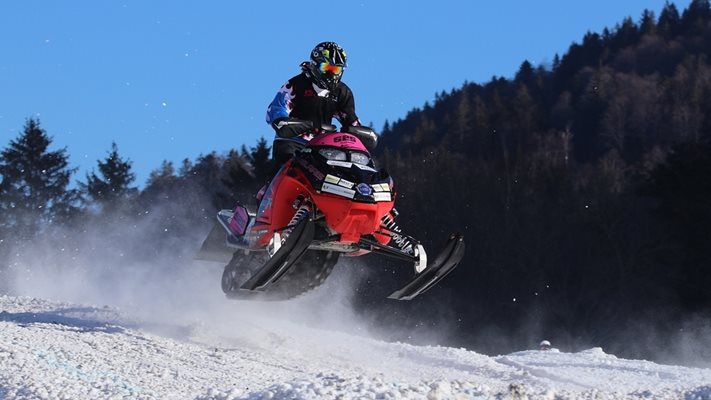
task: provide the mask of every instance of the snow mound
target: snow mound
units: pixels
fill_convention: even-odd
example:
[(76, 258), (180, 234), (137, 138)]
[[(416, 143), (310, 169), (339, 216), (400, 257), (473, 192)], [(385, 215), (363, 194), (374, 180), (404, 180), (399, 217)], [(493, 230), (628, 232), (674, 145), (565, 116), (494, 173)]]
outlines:
[(503, 398), (532, 399), (588, 399), (658, 398), (711, 399), (711, 370), (661, 365), (646, 361), (620, 359), (597, 348), (575, 353), (559, 351), (523, 351), (491, 358), (465, 349), (385, 342), (338, 332), (311, 328), (284, 320), (237, 313), (237, 309), (218, 310), (203, 320), (180, 320), (170, 323), (156, 319), (138, 318), (116, 308), (53, 302), (35, 298), (1, 296), (0, 305), (0, 399), (190, 399), (213, 400), (310, 399), (476, 399)]

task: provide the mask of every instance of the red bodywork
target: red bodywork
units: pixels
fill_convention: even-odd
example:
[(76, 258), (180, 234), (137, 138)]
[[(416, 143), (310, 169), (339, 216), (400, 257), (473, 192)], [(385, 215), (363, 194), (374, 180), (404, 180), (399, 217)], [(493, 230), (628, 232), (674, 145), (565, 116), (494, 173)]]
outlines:
[[(257, 238), (256, 247), (267, 246), (275, 230), (286, 227), (295, 213), (294, 204), (299, 196), (310, 199), (312, 204), (325, 215), (325, 220), (328, 227), (340, 235), (340, 239), (334, 242), (342, 244), (353, 244), (358, 242), (363, 235), (373, 235), (380, 244), (387, 245), (392, 237), (381, 229), (381, 219), (394, 208), (394, 192), (390, 201), (381, 201), (373, 203), (357, 202), (352, 199), (334, 194), (321, 192), (315, 189), (298, 164), (295, 165), (293, 159), (283, 166), (279, 174), (273, 179), (262, 200), (252, 232)], [(328, 144), (337, 147), (366, 151), (359, 140), (357, 145), (349, 141), (335, 142), (331, 140)], [(347, 134), (337, 133), (322, 136), (319, 143), (329, 140), (328, 136), (355, 137)], [(353, 256), (367, 253), (367, 251), (360, 250), (348, 254)]]

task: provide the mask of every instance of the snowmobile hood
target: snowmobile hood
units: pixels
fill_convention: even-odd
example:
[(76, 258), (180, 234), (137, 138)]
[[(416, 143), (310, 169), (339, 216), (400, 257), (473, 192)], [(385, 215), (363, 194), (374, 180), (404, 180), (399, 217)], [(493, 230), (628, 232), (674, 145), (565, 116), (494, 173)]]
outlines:
[(329, 146), (360, 151), (369, 154), (369, 152), (360, 140), (356, 136), (346, 133), (328, 133), (314, 137), (309, 143), (310, 146)]

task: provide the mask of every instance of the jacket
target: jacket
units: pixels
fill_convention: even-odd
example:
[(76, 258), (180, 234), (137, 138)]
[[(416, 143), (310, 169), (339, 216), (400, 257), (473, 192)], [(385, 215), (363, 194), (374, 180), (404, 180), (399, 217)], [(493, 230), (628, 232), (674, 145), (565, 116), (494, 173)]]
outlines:
[[(292, 78), (282, 86), (267, 109), (266, 122), (272, 126), (279, 137), (291, 137), (296, 136), (319, 129), (324, 124), (331, 124), (333, 117), (337, 119), (342, 126), (359, 126), (360, 122), (355, 112), (355, 103), (352, 91), (345, 83), (340, 82), (336, 90), (332, 93), (313, 84), (306, 71)], [(311, 123), (287, 124), (293, 120)]]

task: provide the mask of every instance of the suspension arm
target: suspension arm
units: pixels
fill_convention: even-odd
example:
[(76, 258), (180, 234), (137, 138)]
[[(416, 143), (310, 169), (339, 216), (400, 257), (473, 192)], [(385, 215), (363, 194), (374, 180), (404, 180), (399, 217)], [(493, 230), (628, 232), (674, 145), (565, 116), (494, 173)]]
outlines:
[(380, 243), (374, 240), (367, 238), (362, 237), (358, 243), (358, 247), (365, 250), (391, 257), (407, 261), (413, 262), (413, 263), (418, 261), (418, 258), (412, 255), (407, 254), (400, 250)]

